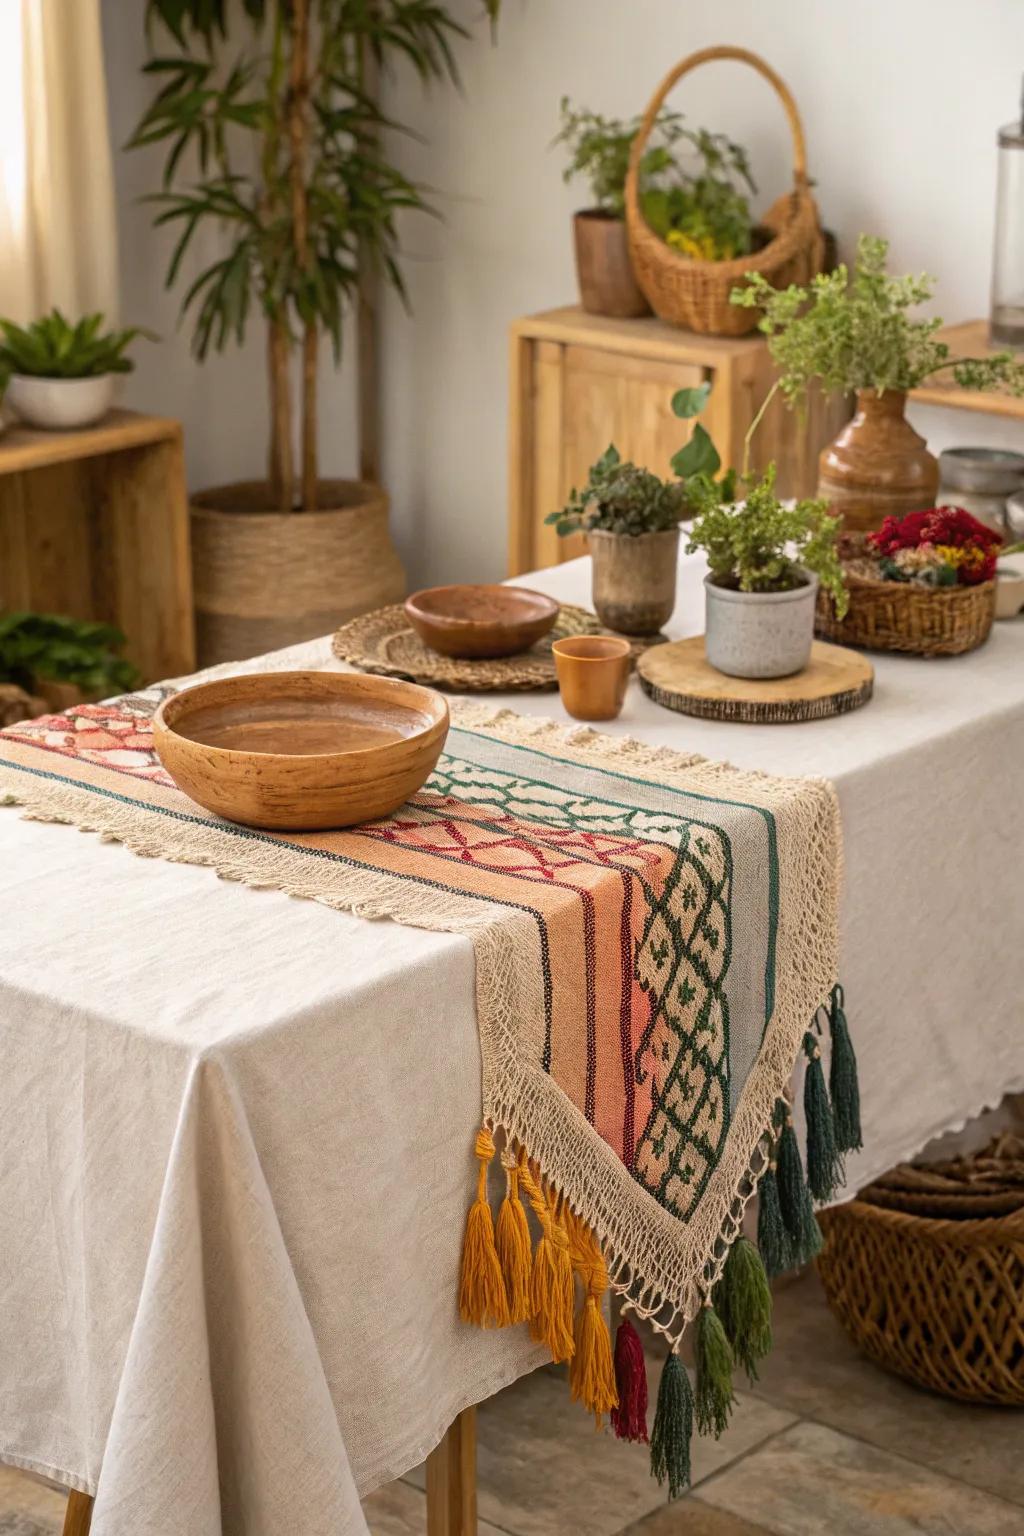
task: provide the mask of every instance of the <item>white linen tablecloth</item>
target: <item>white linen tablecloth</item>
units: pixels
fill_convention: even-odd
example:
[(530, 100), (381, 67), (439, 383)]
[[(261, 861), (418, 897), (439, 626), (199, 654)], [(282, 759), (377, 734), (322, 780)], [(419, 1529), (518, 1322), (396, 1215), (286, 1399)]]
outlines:
[[(12, 810), (0, 812), (0, 1456), (97, 1495), (92, 1536), (327, 1536), (366, 1531), (358, 1497), (419, 1462), (462, 1407), (486, 1397), (544, 1358), (519, 1330), (484, 1333), (458, 1323), (455, 1282), (480, 1099), (471, 945), (463, 939), (378, 923), (220, 881), (207, 869), (148, 861), (67, 828), (27, 822)], [(861, 1073), (866, 1150), (848, 1162), (851, 1189), (1024, 1085), (1024, 772), (1024, 622), (998, 625), (983, 651), (943, 662), (878, 656), (875, 701), (854, 715), (802, 726), (748, 727), (698, 721), (658, 709), (632, 685), (622, 717), (607, 729), (773, 772), (826, 775), (838, 786), (846, 849), (842, 977)], [(580, 561), (523, 580), (568, 601), (589, 603), (588, 562)], [(702, 629), (701, 565), (683, 560), (674, 636)], [(333, 665), (326, 639), (272, 658), (272, 664)], [(502, 702), (522, 712), (561, 715), (557, 695), (517, 695)]]

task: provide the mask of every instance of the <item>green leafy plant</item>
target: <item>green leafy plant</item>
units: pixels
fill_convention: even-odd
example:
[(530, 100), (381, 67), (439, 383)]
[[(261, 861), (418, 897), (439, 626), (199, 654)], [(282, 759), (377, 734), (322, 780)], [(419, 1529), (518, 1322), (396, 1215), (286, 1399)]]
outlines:
[(74, 684), (87, 694), (112, 694), (126, 691), (137, 684), (139, 675), (135, 667), (117, 654), (125, 636), (112, 625), (38, 613), (9, 611), (0, 613), (0, 681), (13, 683), (30, 693), (35, 692), (39, 679)]
[(687, 507), (686, 486), (680, 482), (664, 481), (655, 474), (630, 462), (623, 462), (614, 444), (591, 466), (586, 486), (579, 490), (573, 488), (564, 508), (548, 515), (546, 523), (554, 525), (560, 537), (579, 531), (600, 530), (622, 535), (637, 536), (676, 528)]
[[(663, 110), (657, 117), (639, 163), (640, 202), (644, 217), (658, 235), (691, 254), (713, 259), (748, 253), (752, 242), (752, 219), (739, 182), (756, 191), (745, 149), (721, 134), (686, 128), (681, 114)], [(579, 175), (589, 181), (594, 207), (612, 217), (623, 219), (625, 185), (633, 142), (643, 120), (639, 117), (624, 121), (573, 106), (566, 96), (561, 100), (561, 128), (553, 143), (569, 148), (569, 162), (562, 175), (566, 183)], [(679, 156), (690, 151), (693, 169)]]
[[(269, 478), (274, 505), (291, 509), (296, 503), (296, 475), (292, 447), (294, 353), (301, 348), (301, 465), (297, 500), (304, 509), (317, 505), (317, 369), (320, 337), (326, 334), (339, 356), (345, 317), (368, 272), (378, 271), (405, 297), (396, 220), (404, 210), (432, 211), (421, 188), (400, 171), (387, 155), (383, 138), (397, 128), (377, 104), (372, 77), (400, 62), (410, 64), (422, 82), (458, 79), (454, 46), (467, 32), (440, 0), (242, 0), (149, 0), (148, 17), (154, 52), (145, 67), (156, 92), (131, 141), (133, 147), (159, 143), (168, 150), (155, 222), (177, 232), (166, 281), (174, 286), (198, 230), (212, 230), (219, 252), (186, 287), (182, 307), (193, 319), (193, 348), (198, 358), (242, 340), (254, 311), (268, 324), (271, 415)], [(494, 20), (500, 0), (487, 0), (485, 8)]]
[(955, 358), (935, 334), (943, 322), (939, 319), (914, 319), (910, 312), (933, 295), (934, 279), (925, 274), (894, 276), (887, 272), (888, 241), (862, 234), (852, 275), (842, 263), (833, 272), (816, 276), (808, 285), (776, 290), (759, 274), (747, 274), (746, 286), (733, 289), (732, 302), (743, 307), (762, 307), (759, 329), (769, 337), (769, 348), (780, 369), (779, 386), (790, 404), (803, 402), (810, 381), (817, 380), (830, 392), (872, 389), (878, 392), (911, 390), (939, 371), (948, 370), (961, 388), (982, 390), (1002, 386), (1019, 395), (1024, 393), (1024, 365), (1006, 351), (983, 358)]
[(696, 168), (688, 172), (683, 166), (675, 183), (647, 188), (641, 195), (641, 210), (649, 226), (669, 244), (689, 256), (705, 260), (728, 260), (750, 253), (754, 243), (754, 224), (744, 186), (753, 194), (757, 191), (745, 149), (725, 136), (702, 129), (685, 133), (695, 154)]
[(137, 336), (150, 334), (134, 327), (116, 331), (103, 331), (103, 313), (91, 313), (72, 325), (57, 308), (24, 328), (7, 319), (0, 319), (0, 397), (11, 374), (60, 379), (90, 378), (112, 373), (128, 373), (135, 364), (124, 353)]
[(789, 591), (806, 583), (806, 570), (816, 574), (822, 587), (832, 595), (839, 618), (847, 611), (848, 599), (837, 549), (840, 519), (830, 514), (825, 501), (801, 500), (787, 507), (775, 495), (776, 466), (772, 462), (761, 478), (747, 481), (744, 501), (731, 503), (724, 500), (719, 488), (704, 478), (695, 484), (692, 492), (698, 511), (689, 532), (688, 553), (705, 550), (712, 579), (716, 584), (746, 592)]
[[(721, 466), (721, 459), (706, 429), (697, 421), (688, 442), (672, 458), (671, 465), (676, 481), (664, 480), (652, 472), (622, 459), (613, 444), (591, 467), (587, 483), (581, 490), (573, 489), (565, 506), (549, 514), (544, 522), (555, 526), (559, 536), (594, 529), (632, 536), (674, 529), (689, 510), (694, 489), (700, 483), (714, 488), (717, 494), (728, 499), (733, 493), (735, 477), (730, 470), (716, 486), (714, 478)], [(707, 383), (678, 391), (672, 396), (672, 412), (681, 419), (693, 419), (705, 408), (711, 389)]]
[[(560, 105), (561, 127), (551, 146), (565, 145), (569, 152), (569, 161), (563, 172), (563, 180), (567, 183), (579, 176), (588, 181), (595, 209), (615, 218), (624, 219), (624, 191), (633, 140), (643, 120), (639, 117), (626, 121), (607, 117), (584, 108), (573, 107), (568, 97), (563, 97)], [(640, 163), (640, 185), (647, 188), (657, 177), (675, 169), (674, 147), (684, 135), (683, 120), (680, 114), (664, 111), (658, 116)]]

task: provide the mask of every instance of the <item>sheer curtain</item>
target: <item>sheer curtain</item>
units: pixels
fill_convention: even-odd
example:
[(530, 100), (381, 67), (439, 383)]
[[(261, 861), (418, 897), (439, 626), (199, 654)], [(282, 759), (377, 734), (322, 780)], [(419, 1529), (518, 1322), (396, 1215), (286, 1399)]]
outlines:
[(97, 308), (115, 316), (118, 288), (115, 211), (98, 0), (0, 0), (0, 314), (23, 322), (56, 305), (73, 318)]

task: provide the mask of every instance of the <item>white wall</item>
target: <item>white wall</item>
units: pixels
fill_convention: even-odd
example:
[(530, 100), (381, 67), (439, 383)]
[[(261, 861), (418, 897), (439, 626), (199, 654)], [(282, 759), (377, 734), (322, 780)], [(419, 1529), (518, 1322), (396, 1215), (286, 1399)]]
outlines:
[[(673, 0), (506, 0), (496, 46), (478, 23), (479, 0), (455, 0), (455, 9), (474, 29), (474, 41), (460, 50), (465, 91), (436, 90), (425, 100), (415, 81), (401, 77), (390, 88), (389, 110), (421, 131), (427, 144), (399, 141), (402, 165), (435, 188), (447, 222), (413, 221), (405, 230), (413, 319), (390, 301), (383, 322), (386, 468), (398, 541), (413, 580), (484, 579), (505, 572), (506, 328), (514, 316), (573, 300), (569, 215), (586, 199), (582, 188), (562, 186), (560, 152), (549, 152), (560, 95), (623, 116), (641, 109), (671, 63), (693, 49), (725, 41), (758, 50), (785, 77), (801, 106), (823, 217), (848, 252), (860, 229), (889, 235), (897, 269), (928, 269), (940, 279), (937, 309), (949, 322), (987, 311), (998, 124), (1014, 117), (1024, 62), (1024, 4), (1017, 0)], [(155, 326), (166, 340), (146, 352), (132, 384), (132, 402), (184, 418), (192, 484), (261, 473), (265, 421), (262, 351), (255, 336), (246, 351), (196, 367), (175, 328), (175, 301), (160, 292), (166, 241), (154, 235), (134, 198), (153, 187), (159, 158), (140, 151), (117, 160), (125, 318)], [(765, 202), (784, 187), (788, 163), (785, 123), (769, 87), (739, 66), (718, 64), (686, 80), (672, 100), (695, 123), (727, 131), (749, 145)], [(124, 0), (103, 0), (114, 141), (123, 143), (143, 103), (141, 24), (126, 25)], [(324, 467), (329, 474), (352, 470), (351, 380), (325, 368)], [(918, 409), (914, 418), (936, 448), (952, 441), (1024, 444), (1024, 434), (984, 418)]]

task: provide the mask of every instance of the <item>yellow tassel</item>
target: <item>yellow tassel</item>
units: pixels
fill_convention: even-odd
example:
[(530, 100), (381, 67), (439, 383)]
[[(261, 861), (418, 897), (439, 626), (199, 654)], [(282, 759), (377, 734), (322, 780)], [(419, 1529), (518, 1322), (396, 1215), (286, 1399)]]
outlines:
[(487, 1127), (482, 1126), (476, 1137), (475, 1154), (479, 1162), (477, 1198), (468, 1211), (462, 1251), (459, 1298), (459, 1309), (462, 1320), (484, 1327), (509, 1325), (508, 1299), (496, 1248), (493, 1218), (487, 1195), (487, 1167), (496, 1152), (493, 1139)]
[(608, 1284), (607, 1266), (594, 1232), (566, 1205), (564, 1217), (569, 1239), (571, 1260), (584, 1288), (584, 1298), (575, 1325), (575, 1350), (569, 1372), (571, 1396), (594, 1414), (597, 1428), (601, 1428), (603, 1415), (619, 1405), (610, 1334), (602, 1311), (602, 1299)]
[(575, 1349), (573, 1330), (574, 1288), (568, 1235), (554, 1200), (542, 1191), (535, 1171), (521, 1158), (519, 1165), (519, 1177), (542, 1229), (542, 1235), (534, 1254), (530, 1294), (530, 1330), (533, 1338), (547, 1345), (556, 1364), (571, 1359)]
[(501, 1155), (507, 1182), (506, 1193), (499, 1210), (496, 1229), (496, 1248), (507, 1292), (509, 1323), (518, 1324), (529, 1320), (531, 1313), (530, 1284), (532, 1251), (530, 1231), (526, 1212), (519, 1195), (519, 1169), (515, 1157), (507, 1150)]

